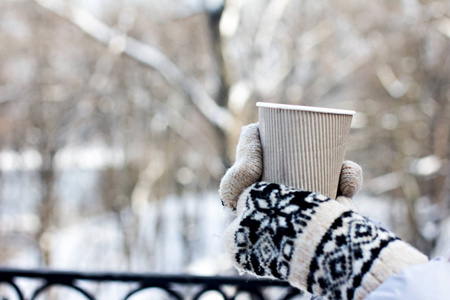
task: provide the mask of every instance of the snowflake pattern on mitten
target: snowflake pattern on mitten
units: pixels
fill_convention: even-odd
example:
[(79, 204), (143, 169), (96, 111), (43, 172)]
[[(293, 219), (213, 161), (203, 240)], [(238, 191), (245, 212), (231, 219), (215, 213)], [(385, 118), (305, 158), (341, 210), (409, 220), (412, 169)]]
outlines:
[(271, 276), (281, 279), (287, 279), (290, 272), (290, 263), (293, 254), (295, 239), (311, 219), (320, 203), (332, 200), (322, 195), (291, 188), (279, 184), (259, 182), (253, 185), (246, 199), (245, 213), (242, 215), (239, 228), (235, 234), (235, 242), (237, 249), (235, 256), (237, 263), (247, 270), (261, 276)]

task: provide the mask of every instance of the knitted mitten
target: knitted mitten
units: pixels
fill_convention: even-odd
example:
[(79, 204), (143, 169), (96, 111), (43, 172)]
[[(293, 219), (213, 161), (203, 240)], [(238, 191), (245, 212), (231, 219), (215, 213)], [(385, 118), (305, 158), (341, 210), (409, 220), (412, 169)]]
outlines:
[[(261, 168), (252, 166), (260, 163), (261, 159), (257, 127), (245, 127), (239, 143), (237, 165), (229, 170), (222, 182), (220, 191), (224, 205), (234, 210), (237, 216), (227, 228), (224, 234), (225, 245), (235, 267), (240, 271), (289, 281), (291, 285), (328, 299), (362, 299), (366, 296), (391, 275), (399, 272), (407, 266), (428, 261), (425, 256), (390, 232), (357, 213), (347, 205), (359, 186), (354, 179), (359, 177), (359, 183), (363, 177), (354, 175), (359, 172), (350, 165), (351, 173), (344, 164), (341, 175), (339, 196), (347, 200), (342, 203), (319, 194), (300, 190), (273, 183), (255, 182), (261, 174)], [(228, 185), (237, 183), (243, 192), (235, 199), (238, 190)], [(246, 169), (251, 166), (251, 172), (239, 173)]]

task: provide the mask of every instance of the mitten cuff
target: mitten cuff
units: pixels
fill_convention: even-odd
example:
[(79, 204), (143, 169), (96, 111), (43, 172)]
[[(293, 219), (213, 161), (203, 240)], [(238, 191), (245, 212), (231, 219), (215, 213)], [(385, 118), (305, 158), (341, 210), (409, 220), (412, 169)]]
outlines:
[(302, 234), (299, 234), (295, 247), (295, 251), (291, 263), (292, 271), (288, 279), (292, 285), (328, 299), (363, 299), (390, 276), (411, 265), (425, 263), (428, 258), (411, 246), (401, 240), (392, 233), (380, 227), (368, 219), (350, 210), (343, 209), (342, 205), (334, 201), (329, 201), (321, 204), (314, 216), (314, 226), (307, 226)]
[(416, 249), (403, 241), (398, 239), (390, 244), (381, 251), (379, 257), (373, 263), (372, 267), (362, 281), (360, 288), (356, 290), (355, 299), (364, 299), (389, 277), (392, 275), (400, 273), (404, 269), (410, 266), (428, 262), (428, 258)]

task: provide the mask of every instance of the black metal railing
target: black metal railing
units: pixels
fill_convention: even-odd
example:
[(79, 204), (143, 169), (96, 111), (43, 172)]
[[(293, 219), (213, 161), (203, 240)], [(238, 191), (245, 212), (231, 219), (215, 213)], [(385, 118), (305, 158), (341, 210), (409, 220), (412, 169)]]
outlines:
[[(0, 268), (0, 286), (9, 286), (9, 293), (13, 296), (7, 296), (0, 294), (0, 300), (31, 300), (52, 298), (44, 296), (53, 288), (57, 286), (62, 286), (78, 293), (85, 299), (93, 300), (97, 299), (93, 292), (84, 286), (86, 282), (102, 284), (125, 283), (131, 285), (123, 295), (117, 295), (117, 300), (131, 300), (140, 293), (149, 289), (156, 289), (164, 291), (166, 295), (165, 299), (189, 299), (196, 300), (201, 299), (206, 293), (215, 292), (225, 300), (233, 300), (242, 294), (248, 294), (247, 299), (257, 300), (272, 299), (286, 300), (304, 296), (302, 292), (289, 286), (288, 283), (274, 280), (243, 277), (206, 276), (184, 275), (145, 274), (133, 273), (95, 273), (46, 270), (29, 270)], [(33, 288), (22, 286), (20, 281), (26, 279), (36, 281)]]

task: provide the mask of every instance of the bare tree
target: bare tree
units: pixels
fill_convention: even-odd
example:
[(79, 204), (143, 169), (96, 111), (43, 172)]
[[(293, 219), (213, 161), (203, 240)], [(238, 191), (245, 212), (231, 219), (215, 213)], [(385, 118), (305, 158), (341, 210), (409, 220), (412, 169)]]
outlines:
[[(257, 121), (256, 101), (264, 101), (344, 108), (357, 110), (347, 157), (356, 160), (365, 169), (366, 183), (362, 193), (390, 200), (398, 210), (393, 210), (393, 229), (428, 254), (432, 252), (443, 233), (439, 232), (441, 222), (448, 218), (449, 178), (449, 73), (448, 69), (449, 27), (445, 1), (404, 1), (360, 3), (356, 1), (309, 1), (267, 0), (254, 2), (236, 1), (200, 1), (190, 7), (182, 1), (165, 1), (156, 5), (124, 1), (118, 1), (100, 10), (65, 1), (30, 0), (22, 3), (2, 2), (0, 41), (0, 61), (3, 66), (0, 72), (0, 122), (1, 148), (20, 153), (29, 148), (36, 150), (42, 161), (34, 177), (40, 189), (35, 213), (41, 221), (34, 240), (41, 245), (45, 264), (51, 264), (51, 238), (54, 228), (64, 227), (65, 219), (61, 211), (64, 201), (57, 192), (62, 172), (57, 159), (68, 148), (99, 143), (114, 153), (99, 169), (100, 183), (97, 196), (99, 205), (87, 212), (73, 212), (82, 219), (90, 214), (113, 213), (123, 236), (125, 258), (132, 256), (137, 247), (152, 254), (152, 240), (142, 241), (142, 229), (148, 208), (161, 207), (161, 200), (170, 194), (194, 193), (217, 188), (220, 178), (233, 159), (235, 145), (242, 125)], [(184, 223), (192, 230), (193, 216), (184, 213)], [(159, 215), (153, 224), (159, 229), (163, 221)], [(186, 231), (185, 244), (189, 243)]]

